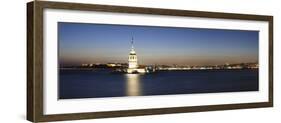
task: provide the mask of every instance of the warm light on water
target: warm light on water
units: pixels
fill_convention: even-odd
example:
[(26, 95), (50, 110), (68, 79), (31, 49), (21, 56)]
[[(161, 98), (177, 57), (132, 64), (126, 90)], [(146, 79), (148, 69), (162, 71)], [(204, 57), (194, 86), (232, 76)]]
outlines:
[(61, 99), (96, 98), (107, 97), (141, 96), (158, 95), (184, 94), (203, 93), (226, 92), (254, 91), (259, 91), (258, 69), (244, 69), (242, 70), (205, 70), (183, 71), (159, 71), (155, 73), (147, 74), (120, 74), (108, 73), (111, 71), (109, 70), (92, 71), (88, 70), (60, 70), (59, 97)]
[(138, 74), (127, 74), (125, 75), (127, 80), (126, 83), (126, 90), (127, 96), (137, 96), (142, 95), (141, 88), (140, 79), (140, 75)]

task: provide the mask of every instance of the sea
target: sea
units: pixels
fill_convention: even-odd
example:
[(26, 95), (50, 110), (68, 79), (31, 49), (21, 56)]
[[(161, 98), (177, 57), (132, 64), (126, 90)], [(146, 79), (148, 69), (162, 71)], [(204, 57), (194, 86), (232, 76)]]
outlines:
[(189, 94), (200, 93), (209, 93), (232, 92), (257, 91), (259, 90), (258, 77), (258, 69), (214, 70), (194, 70), (172, 71), (158, 71), (153, 73), (141, 74), (114, 73), (109, 69), (60, 69), (59, 74), (58, 85), (59, 99), (70, 99), (93, 98), (119, 97), (130, 96), (138, 96), (161, 95)]

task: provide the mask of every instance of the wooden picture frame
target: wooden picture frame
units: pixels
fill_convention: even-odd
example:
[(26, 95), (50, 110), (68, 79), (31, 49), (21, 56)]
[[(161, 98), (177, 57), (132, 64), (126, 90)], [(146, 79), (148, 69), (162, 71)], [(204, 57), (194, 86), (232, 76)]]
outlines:
[[(178, 10), (162, 9), (150, 8), (130, 7), (120, 6), (98, 5), (91, 4), (69, 3), (55, 2), (35, 1), (27, 3), (27, 120), (34, 122), (45, 122), (52, 121), (73, 120), (88, 119), (101, 118), (116, 117), (131, 116), (148, 115), (163, 114), (208, 111), (222, 110), (241, 109), (249, 108), (272, 107), (273, 105), (273, 16), (256, 15), (238, 14), (228, 13), (206, 12), (196, 11)], [(92, 112), (86, 112), (62, 114), (44, 114), (44, 97), (43, 93), (44, 86), (43, 82), (44, 74), (43, 61), (44, 63), (44, 44), (43, 38), (44, 34), (43, 29), (44, 20), (43, 17), (45, 9), (79, 10), (84, 11), (99, 11), (103, 12), (126, 13), (154, 15), (164, 15), (182, 17), (191, 17), (214, 18), (224, 19), (243, 20), (250, 20), (268, 22), (268, 34), (269, 48), (268, 60), (269, 64), (268, 68), (268, 101), (262, 102), (231, 104), (199, 106), (171, 107), (147, 109), (127, 110), (114, 111)]]

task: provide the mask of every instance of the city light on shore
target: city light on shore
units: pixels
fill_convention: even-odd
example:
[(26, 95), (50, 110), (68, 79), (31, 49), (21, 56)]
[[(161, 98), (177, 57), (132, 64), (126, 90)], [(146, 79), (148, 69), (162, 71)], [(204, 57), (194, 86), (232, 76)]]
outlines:
[[(192, 66), (186, 65), (188, 66), (176, 65), (171, 65), (173, 66), (165, 65), (139, 65), (142, 66), (144, 68), (154, 68), (154, 69), (159, 71), (164, 70), (211, 70), (236, 69), (258, 69), (259, 67), (258, 63), (241, 63), (237, 64), (226, 64), (210, 66), (211, 65), (203, 66)], [(110, 69), (110, 68), (114, 69), (123, 68), (128, 68), (128, 63), (108, 63), (104, 64), (96, 63), (84, 63), (78, 66), (74, 66), (64, 67), (64, 68), (68, 68), (85, 69), (93, 69), (106, 68)], [(63, 69), (63, 67), (61, 68)]]

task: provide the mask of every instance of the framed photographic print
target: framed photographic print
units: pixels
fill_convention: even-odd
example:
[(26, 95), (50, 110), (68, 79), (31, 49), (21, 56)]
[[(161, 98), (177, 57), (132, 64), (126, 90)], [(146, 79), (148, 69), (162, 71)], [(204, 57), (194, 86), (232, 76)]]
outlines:
[(273, 107), (273, 17), (264, 15), (254, 15), (195, 11), (115, 6), (90, 4), (37, 1), (27, 3), (27, 54), (27, 120), (35, 122), (40, 122), (114, 117), (177, 113), (236, 109), (266, 107)]

